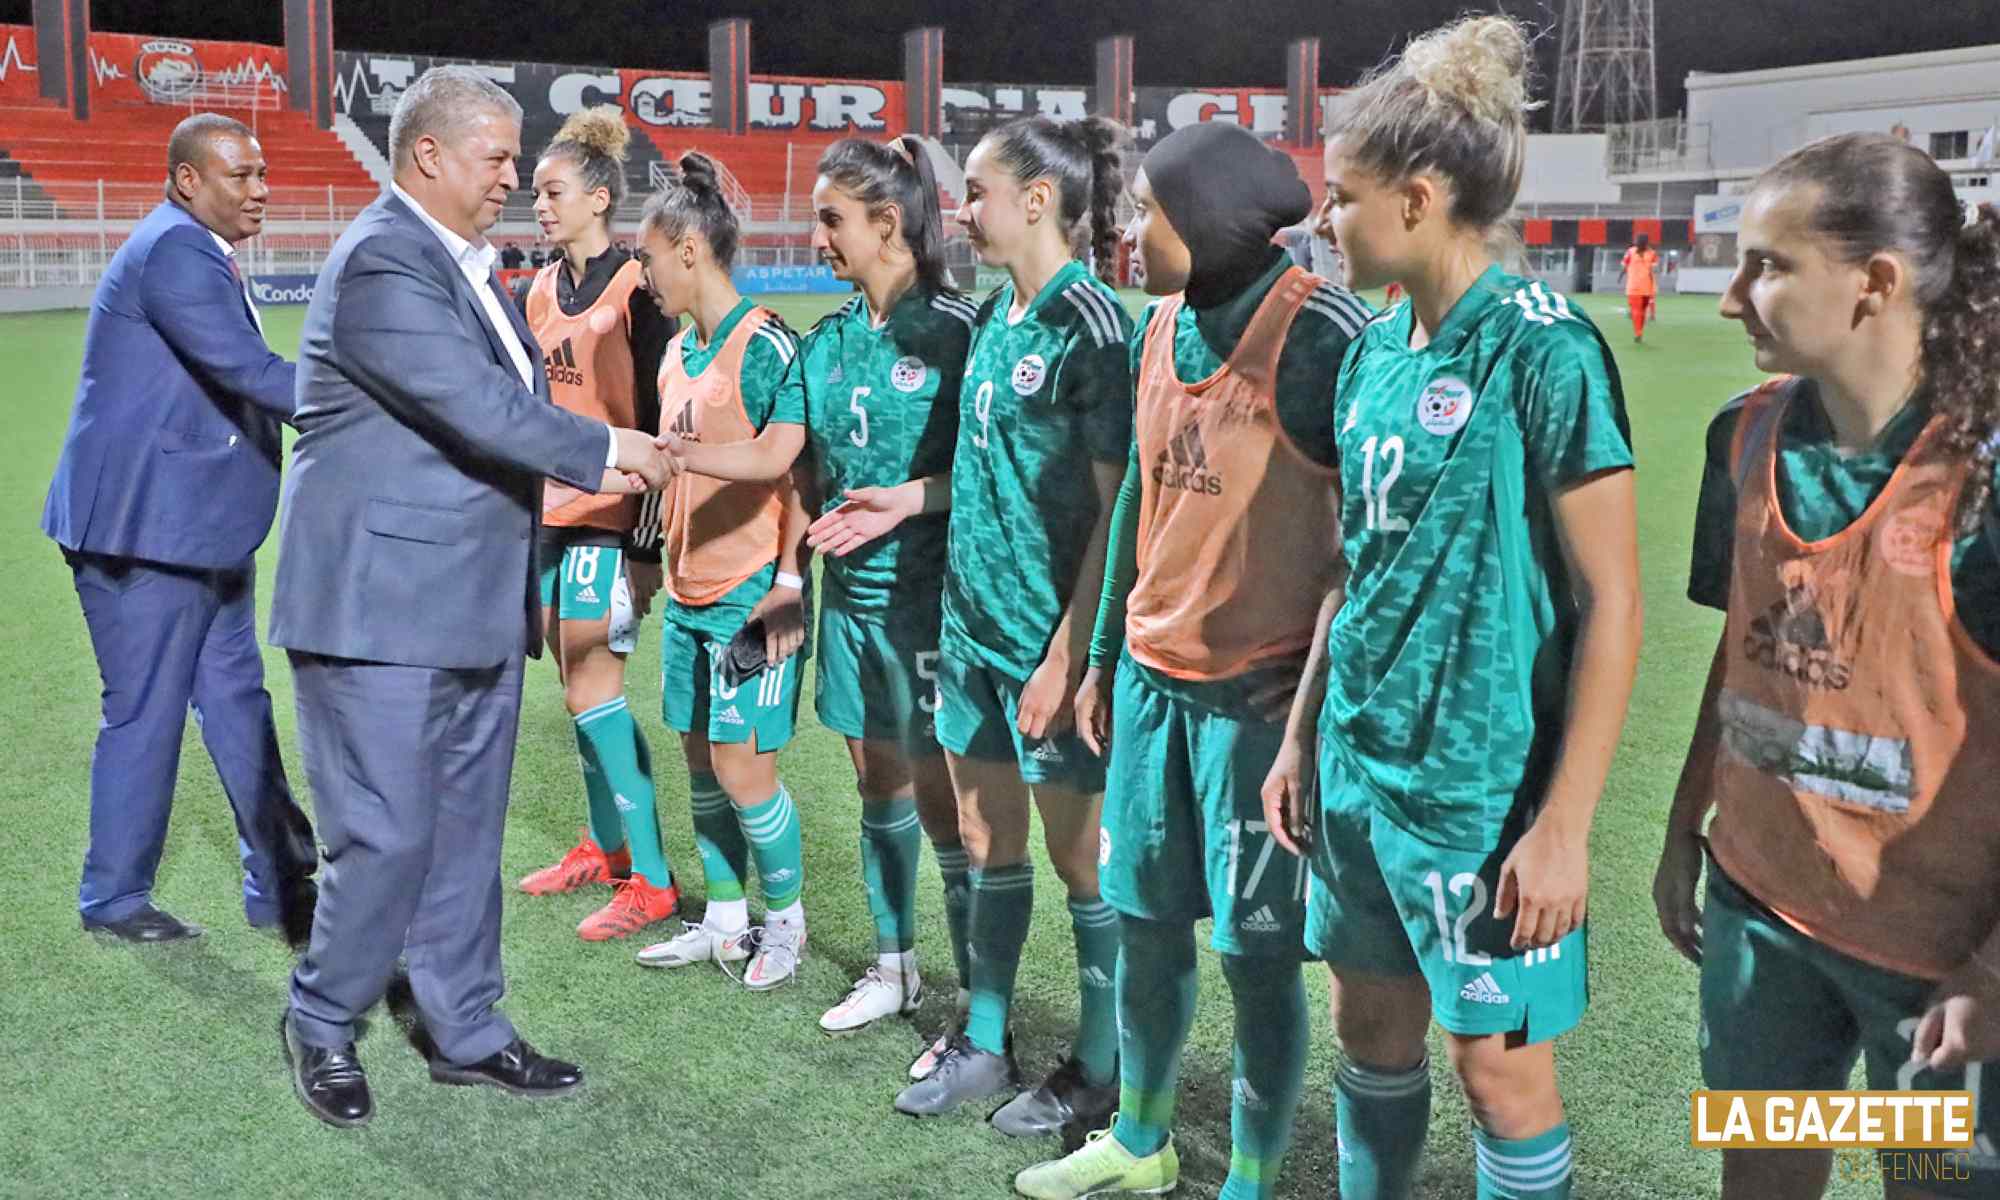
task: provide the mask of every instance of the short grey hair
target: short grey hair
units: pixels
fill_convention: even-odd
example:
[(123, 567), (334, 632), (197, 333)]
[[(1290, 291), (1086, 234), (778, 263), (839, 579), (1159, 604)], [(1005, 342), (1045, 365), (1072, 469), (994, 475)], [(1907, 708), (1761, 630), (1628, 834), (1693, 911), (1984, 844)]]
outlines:
[(522, 106), (508, 92), (475, 69), (461, 65), (431, 67), (403, 93), (391, 118), (389, 133), (392, 170), (399, 169), (419, 138), (428, 135), (449, 143), (477, 115), (495, 112), (503, 114), (519, 125), (522, 119)]

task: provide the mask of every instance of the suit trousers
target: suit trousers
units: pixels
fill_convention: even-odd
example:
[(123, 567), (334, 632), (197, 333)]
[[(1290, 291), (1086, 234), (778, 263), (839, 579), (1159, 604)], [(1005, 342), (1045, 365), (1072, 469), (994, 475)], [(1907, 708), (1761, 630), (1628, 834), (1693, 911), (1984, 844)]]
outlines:
[(334, 1048), (354, 1041), (356, 1020), (384, 995), (402, 956), (424, 1026), (444, 1059), (459, 1064), (475, 1062), (502, 1050), (516, 1034), (495, 1006), (504, 990), (500, 948), (502, 893), (500, 857), (522, 688), (522, 655), (487, 669), (453, 669), (371, 663), (292, 651), (291, 658), (304, 763), (323, 840), (326, 863), (311, 941), (292, 975), (290, 1020), (303, 1043)]
[(103, 682), (101, 723), (90, 766), (90, 836), (79, 891), (79, 908), (87, 921), (121, 920), (149, 902), (165, 839), (187, 716), (191, 709), (235, 815), (246, 916), (257, 925), (275, 924), (289, 889), (312, 874), (316, 864), (311, 825), (288, 788), (255, 631), (255, 566), (252, 558), (231, 569), (183, 568), (91, 553), (66, 551)]

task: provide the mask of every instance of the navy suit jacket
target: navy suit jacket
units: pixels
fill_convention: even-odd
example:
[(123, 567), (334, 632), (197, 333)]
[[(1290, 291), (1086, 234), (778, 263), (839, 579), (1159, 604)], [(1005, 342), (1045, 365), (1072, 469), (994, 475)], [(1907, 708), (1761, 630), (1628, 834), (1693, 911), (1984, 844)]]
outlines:
[(475, 293), (435, 233), (394, 193), (385, 193), (344, 232), (318, 276), (302, 336), (292, 465), (286, 479), (269, 642), (289, 649), (336, 657), (433, 668), (486, 668), (539, 649), (540, 608), (534, 574), (544, 476), (593, 492), (600, 486), (607, 452), (607, 426), (553, 406), (536, 340), (510, 302), (500, 305), (533, 366), (532, 390), (523, 381)]
[(267, 347), (226, 257), (207, 228), (173, 203), (162, 203), (139, 224), (114, 256), (94, 293), (71, 420), (45, 503), (42, 531), (68, 549), (202, 568), (235, 567), (253, 553), (269, 533), (279, 493), (282, 423), (294, 412), (295, 368)]

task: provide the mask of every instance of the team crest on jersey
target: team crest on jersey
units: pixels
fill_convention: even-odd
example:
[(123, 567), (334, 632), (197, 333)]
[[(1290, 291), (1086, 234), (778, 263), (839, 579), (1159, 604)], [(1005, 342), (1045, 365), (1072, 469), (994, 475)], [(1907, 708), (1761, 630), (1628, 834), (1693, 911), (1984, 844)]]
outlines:
[(1011, 384), (1015, 392), (1022, 397), (1032, 396), (1040, 389), (1047, 372), (1047, 364), (1041, 355), (1031, 354), (1020, 359), (1014, 367), (1011, 378)]
[(895, 389), (904, 393), (912, 393), (918, 391), (926, 382), (928, 375), (928, 366), (917, 356), (904, 356), (894, 363), (890, 372), (890, 380)]
[(1439, 377), (1426, 385), (1417, 400), (1417, 421), (1427, 432), (1441, 436), (1453, 434), (1463, 428), (1469, 419), (1475, 398), (1472, 388), (1465, 381), (1452, 377)]

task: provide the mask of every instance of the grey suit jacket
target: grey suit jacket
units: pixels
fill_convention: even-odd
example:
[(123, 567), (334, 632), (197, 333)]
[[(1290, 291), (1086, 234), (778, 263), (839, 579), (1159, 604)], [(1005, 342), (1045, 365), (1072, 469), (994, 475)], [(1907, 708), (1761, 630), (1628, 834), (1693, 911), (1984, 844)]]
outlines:
[(527, 389), (473, 292), (435, 233), (397, 197), (386, 192), (344, 232), (321, 271), (305, 321), (297, 377), (296, 440), (285, 480), (269, 641), (292, 650), (402, 665), (453, 668), (489, 667), (540, 645), (534, 558), (544, 476), (595, 492), (606, 458), (606, 427), (552, 405), (537, 343), (510, 303), (503, 307), (534, 364), (535, 389)]

